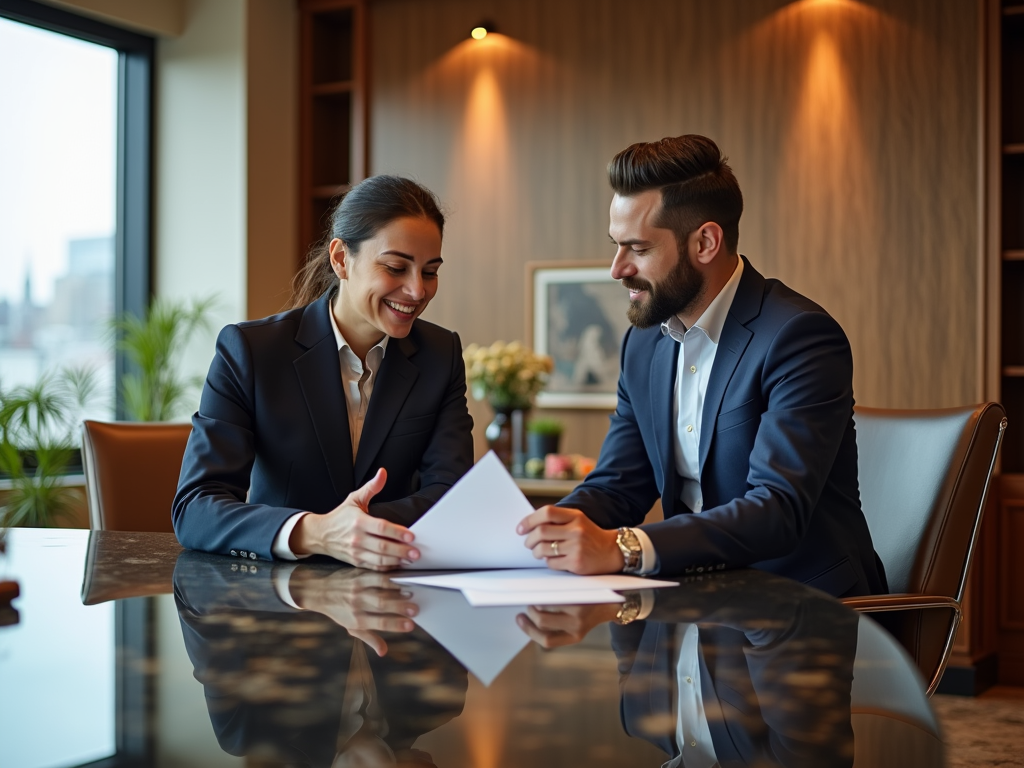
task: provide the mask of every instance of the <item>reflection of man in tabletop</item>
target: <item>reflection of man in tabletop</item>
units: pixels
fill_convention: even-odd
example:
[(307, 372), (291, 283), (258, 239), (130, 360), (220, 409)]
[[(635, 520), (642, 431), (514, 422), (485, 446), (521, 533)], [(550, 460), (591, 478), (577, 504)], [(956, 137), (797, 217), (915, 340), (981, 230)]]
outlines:
[[(886, 592), (886, 581), (860, 507), (853, 417), (852, 354), (844, 331), (822, 308), (775, 280), (764, 278), (737, 250), (742, 197), (737, 181), (714, 142), (702, 136), (690, 135), (631, 146), (616, 156), (608, 168), (613, 191), (609, 232), (616, 249), (610, 273), (630, 292), (630, 328), (623, 339), (616, 409), (595, 470), (558, 506), (543, 507), (520, 524), (528, 546), (552, 568), (583, 573), (659, 573), (665, 575), (750, 566), (785, 575), (838, 596)], [(654, 501), (660, 497), (666, 520), (641, 526)]]
[[(612, 644), (619, 661), (622, 723), (627, 733), (653, 743), (671, 756), (665, 768), (729, 766), (843, 767), (853, 765), (854, 737), (851, 722), (851, 691), (858, 636), (858, 615), (835, 601), (795, 583), (766, 574), (697, 577), (677, 590), (648, 590), (630, 597), (642, 605), (637, 620), (611, 624)], [(595, 606), (535, 609), (520, 617), (520, 625), (537, 642), (548, 647), (578, 640), (599, 621), (630, 610), (626, 607)]]
[[(416, 738), (461, 714), (467, 685), (466, 671), (442, 648), (407, 619), (416, 607), (385, 575), (343, 567), (300, 565), (252, 566), (187, 551), (180, 555), (174, 576), (174, 588), (186, 647), (198, 680), (203, 684), (213, 728), (223, 750), (234, 755), (260, 755), (263, 764), (325, 766), (434, 765), (429, 754), (413, 748)], [(406, 633), (383, 638), (381, 632)]]

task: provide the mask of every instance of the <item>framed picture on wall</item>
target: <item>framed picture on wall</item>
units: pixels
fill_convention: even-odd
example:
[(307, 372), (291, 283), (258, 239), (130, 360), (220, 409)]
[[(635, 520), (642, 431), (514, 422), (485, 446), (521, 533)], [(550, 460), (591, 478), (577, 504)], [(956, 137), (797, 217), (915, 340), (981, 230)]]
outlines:
[(527, 263), (527, 338), (532, 340), (534, 351), (553, 357), (554, 370), (547, 388), (537, 396), (536, 405), (542, 407), (614, 409), (615, 405), (621, 340), (629, 324), (627, 317), (628, 293), (609, 274), (610, 263), (605, 261), (546, 261)]

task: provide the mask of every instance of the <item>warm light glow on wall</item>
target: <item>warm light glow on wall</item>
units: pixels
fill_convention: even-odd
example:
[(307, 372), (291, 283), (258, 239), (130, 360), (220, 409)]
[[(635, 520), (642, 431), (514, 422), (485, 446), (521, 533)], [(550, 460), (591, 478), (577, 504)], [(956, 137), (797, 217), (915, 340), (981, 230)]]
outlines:
[[(786, 200), (785, 210), (814, 212), (813, 217), (800, 223), (800, 254), (793, 256), (794, 275), (786, 277), (798, 286), (803, 278), (842, 296), (844, 275), (828, 267), (831, 255), (850, 247), (839, 233), (848, 232), (852, 221), (866, 235), (876, 230), (880, 216), (873, 202), (880, 199), (874, 154), (867, 148), (862, 101), (848, 63), (858, 57), (864, 38), (875, 35), (891, 21), (876, 9), (851, 0), (802, 0), (784, 7), (767, 19), (755, 33), (763, 46), (778, 45), (797, 57), (801, 74), (799, 84), (784, 107), (789, 116), (781, 136), (781, 152), (776, 170), (777, 200)], [(861, 256), (864, 269), (870, 273), (881, 249), (865, 247)], [(857, 300), (869, 304), (874, 297), (865, 294)], [(779, 248), (786, 248), (785, 235), (779, 236)]]

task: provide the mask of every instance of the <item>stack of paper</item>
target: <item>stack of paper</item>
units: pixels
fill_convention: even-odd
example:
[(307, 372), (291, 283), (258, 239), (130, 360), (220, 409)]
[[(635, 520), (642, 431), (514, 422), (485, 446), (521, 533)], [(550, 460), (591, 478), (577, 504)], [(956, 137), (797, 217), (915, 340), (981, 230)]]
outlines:
[(476, 607), (495, 606), (564, 605), (606, 603), (622, 603), (624, 598), (615, 591), (677, 586), (678, 582), (660, 581), (625, 575), (581, 576), (560, 571), (531, 569), (527, 570), (499, 570), (430, 576), (393, 578), (393, 582), (461, 590), (469, 604)]

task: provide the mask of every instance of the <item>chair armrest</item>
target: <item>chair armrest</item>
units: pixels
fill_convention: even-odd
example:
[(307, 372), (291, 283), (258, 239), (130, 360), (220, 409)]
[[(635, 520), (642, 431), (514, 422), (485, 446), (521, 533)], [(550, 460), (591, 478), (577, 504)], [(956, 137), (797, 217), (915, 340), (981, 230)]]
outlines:
[(845, 605), (860, 612), (879, 612), (934, 608), (950, 608), (958, 614), (962, 611), (959, 603), (953, 598), (945, 596), (917, 594), (890, 594), (845, 598), (840, 601)]

